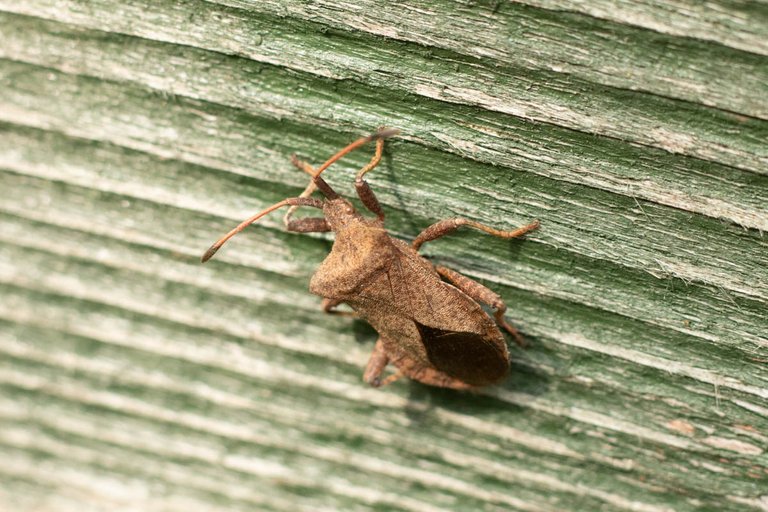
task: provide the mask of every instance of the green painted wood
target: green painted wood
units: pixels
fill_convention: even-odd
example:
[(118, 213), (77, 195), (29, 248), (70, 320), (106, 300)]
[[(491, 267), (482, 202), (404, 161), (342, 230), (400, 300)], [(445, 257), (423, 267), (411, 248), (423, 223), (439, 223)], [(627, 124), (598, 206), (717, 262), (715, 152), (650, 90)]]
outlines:
[[(0, 483), (0, 510), (528, 510), (629, 510), (633, 511), (768, 510), (768, 166), (768, 8), (763, 2), (654, 2), (533, 0), (506, 2), (242, 1), (0, 0)], [(288, 163), (293, 152), (315, 163), (379, 125), (398, 126), (403, 135), (389, 142), (383, 164), (370, 177), (394, 234), (407, 240), (438, 218), (460, 215), (508, 229), (539, 217), (543, 228), (523, 241), (506, 242), (468, 231), (425, 246), (429, 256), (483, 282), (503, 296), (531, 347), (513, 350), (512, 377), (501, 386), (476, 394), (456, 393), (402, 381), (380, 390), (368, 388), (359, 380), (376, 334), (362, 322), (323, 315), (306, 284), (331, 245), (329, 236), (286, 234), (277, 213), (238, 237), (203, 267), (198, 257), (210, 243), (244, 217), (302, 189), (307, 179)], [(329, 170), (329, 182), (351, 195), (353, 173), (371, 156), (368, 148)]]

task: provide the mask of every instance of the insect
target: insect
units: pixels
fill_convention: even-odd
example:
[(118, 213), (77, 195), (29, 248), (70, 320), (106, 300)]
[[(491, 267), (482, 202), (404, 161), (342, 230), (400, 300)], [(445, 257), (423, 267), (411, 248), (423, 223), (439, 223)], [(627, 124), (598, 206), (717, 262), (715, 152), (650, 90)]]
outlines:
[[(300, 196), (283, 200), (245, 220), (211, 246), (202, 257), (203, 262), (208, 261), (226, 241), (265, 215), (284, 206), (291, 206), (284, 219), (288, 232), (335, 232), (335, 239), (331, 250), (311, 279), (309, 291), (322, 297), (322, 308), (328, 313), (357, 315), (370, 323), (380, 335), (363, 373), (363, 381), (375, 387), (387, 384), (403, 376), (434, 386), (458, 389), (472, 389), (501, 382), (509, 373), (509, 353), (500, 327), (509, 332), (518, 344), (524, 345), (523, 337), (504, 318), (506, 307), (500, 296), (484, 286), (444, 266), (435, 265), (417, 253), (423, 244), (448, 234), (462, 226), (469, 226), (501, 238), (519, 237), (538, 228), (538, 220), (512, 231), (503, 231), (463, 218), (452, 218), (440, 221), (426, 228), (410, 244), (390, 236), (384, 228), (384, 212), (374, 193), (363, 177), (381, 161), (385, 139), (398, 134), (397, 130), (383, 128), (373, 134), (356, 140), (338, 152), (317, 168), (293, 156), (292, 164), (312, 176), (310, 184)], [(321, 176), (328, 167), (348, 153), (376, 140), (375, 153), (370, 162), (357, 173), (355, 187), (361, 202), (376, 218), (364, 217), (349, 202), (334, 191)], [(293, 213), (299, 205), (321, 209), (324, 216), (292, 219)], [(383, 379), (384, 371), (391, 363), (398, 371)], [(356, 313), (337, 311), (336, 307), (344, 302)], [(317, 189), (325, 196), (324, 201), (309, 196)], [(481, 307), (480, 302), (494, 310), (493, 318)]]

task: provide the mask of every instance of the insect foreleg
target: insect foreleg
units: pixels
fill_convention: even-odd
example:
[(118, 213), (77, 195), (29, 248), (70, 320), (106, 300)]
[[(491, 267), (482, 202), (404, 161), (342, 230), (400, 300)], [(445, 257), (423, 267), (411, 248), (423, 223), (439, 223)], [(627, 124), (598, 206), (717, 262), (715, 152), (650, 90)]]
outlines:
[(327, 232), (332, 230), (326, 219), (322, 217), (307, 217), (309, 218), (293, 219), (288, 218), (286, 224), (287, 231), (304, 233), (311, 232)]
[(358, 196), (365, 207), (377, 216), (380, 220), (384, 221), (384, 213), (382, 208), (372, 189), (364, 179), (364, 175), (376, 167), (380, 162), (383, 153), (384, 139), (382, 138), (376, 141), (376, 148), (375, 153), (370, 162), (357, 173), (355, 182), (355, 186)]
[(507, 307), (500, 296), (485, 286), (449, 268), (441, 266), (435, 266), (436, 270), (440, 275), (474, 300), (486, 304), (495, 310), (494, 317), (498, 325), (502, 327), (512, 335), (517, 345), (523, 347), (527, 344), (525, 340), (516, 328), (507, 322), (504, 317)]
[[(283, 218), (284, 226), (285, 224), (287, 230), (302, 232), (301, 228), (297, 229), (292, 229), (292, 226), (299, 227), (291, 224), (296, 221), (292, 221), (292, 217), (299, 206), (291, 206)], [(311, 175), (313, 174), (314, 170), (311, 165), (298, 159), (298, 158), (295, 154), (291, 156), (291, 161), (293, 165)], [(299, 197), (305, 198), (311, 196), (317, 188), (314, 181), (310, 181), (306, 188)], [(316, 230), (319, 231), (327, 231), (325, 230)]]
[[(325, 218), (309, 218), (293, 220), (293, 216), (298, 206), (291, 206), (282, 220), (288, 231), (297, 232), (325, 232), (332, 230)], [(308, 163), (298, 159), (297, 155), (292, 155), (291, 160), (292, 164), (312, 176), (314, 173), (314, 168)], [(299, 197), (304, 198), (310, 197), (318, 188), (318, 179), (313, 177), (305, 189)], [(327, 197), (329, 188), (322, 179), (320, 185), (324, 185), (327, 189), (322, 191)], [(335, 191), (331, 193), (335, 196)]]

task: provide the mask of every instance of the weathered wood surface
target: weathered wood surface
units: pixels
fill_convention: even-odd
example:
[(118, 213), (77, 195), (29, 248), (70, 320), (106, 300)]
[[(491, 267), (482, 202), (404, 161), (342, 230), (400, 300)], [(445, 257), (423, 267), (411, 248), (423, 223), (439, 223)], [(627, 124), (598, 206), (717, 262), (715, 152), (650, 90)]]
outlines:
[[(46, 510), (529, 510), (768, 510), (768, 222), (768, 6), (762, 2), (557, 1), (483, 2), (292, 0), (238, 1), (0, 0), (0, 510)], [(285, 234), (277, 214), (238, 237), (206, 267), (197, 263), (212, 240), (254, 211), (301, 190), (307, 179), (288, 164), (293, 151), (317, 163), (358, 135), (383, 124), (400, 127), (404, 135), (389, 145), (385, 164), (370, 176), (395, 234), (407, 238), (437, 219), (460, 214), (507, 229), (539, 217), (543, 229), (525, 241), (509, 243), (468, 231), (429, 246), (426, 253), (501, 292), (532, 347), (513, 351), (513, 375), (505, 385), (474, 396), (403, 382), (375, 391), (359, 380), (376, 334), (360, 322), (325, 316), (306, 289), (309, 277), (330, 246), (328, 237)], [(370, 156), (364, 152), (346, 159), (328, 177), (350, 194), (352, 173)]]

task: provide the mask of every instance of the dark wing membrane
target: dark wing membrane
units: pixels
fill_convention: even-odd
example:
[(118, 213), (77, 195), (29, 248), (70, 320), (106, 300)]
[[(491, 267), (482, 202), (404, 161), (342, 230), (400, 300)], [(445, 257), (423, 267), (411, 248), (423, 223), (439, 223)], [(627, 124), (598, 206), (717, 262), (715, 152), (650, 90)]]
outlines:
[(428, 326), (415, 322), (419, 332), (429, 360), (437, 369), (470, 385), (479, 386), (487, 385), (497, 382), (507, 375), (509, 368), (508, 359), (502, 350), (493, 343), (474, 333), (468, 332), (446, 331)]

